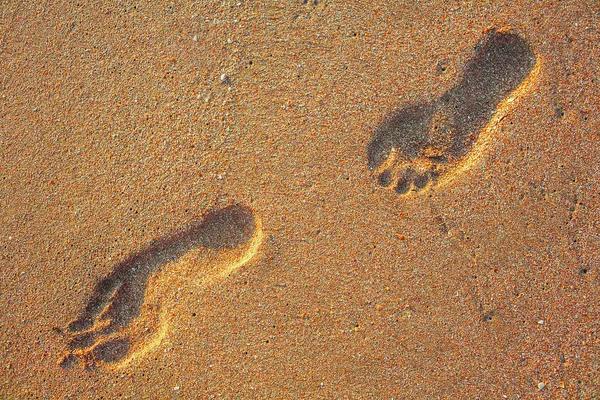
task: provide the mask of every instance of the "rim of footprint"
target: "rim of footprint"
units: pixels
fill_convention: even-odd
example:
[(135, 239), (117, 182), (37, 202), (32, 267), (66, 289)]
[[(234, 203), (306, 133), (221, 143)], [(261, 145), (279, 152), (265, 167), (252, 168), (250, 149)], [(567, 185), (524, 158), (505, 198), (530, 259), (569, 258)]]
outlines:
[(148, 353), (159, 346), (167, 335), (175, 315), (172, 297), (172, 288), (188, 284), (202, 287), (226, 277), (250, 261), (257, 253), (264, 237), (260, 218), (247, 206), (231, 205), (226, 207), (206, 212), (201, 219), (155, 241), (116, 264), (108, 276), (97, 283), (80, 315), (63, 329), (55, 328), (66, 340), (67, 353), (58, 361), (61, 367), (72, 370), (80, 361), (85, 369), (98, 365), (118, 369), (140, 360)]
[(527, 40), (515, 32), (491, 29), (475, 45), (473, 57), (465, 64), (458, 82), (435, 100), (405, 105), (388, 115), (375, 131), (367, 150), (368, 166), (379, 186), (391, 189), (402, 196), (420, 192), (437, 185), (443, 185), (478, 161), (497, 131), (497, 125), (532, 86), (540, 69), (540, 63)]

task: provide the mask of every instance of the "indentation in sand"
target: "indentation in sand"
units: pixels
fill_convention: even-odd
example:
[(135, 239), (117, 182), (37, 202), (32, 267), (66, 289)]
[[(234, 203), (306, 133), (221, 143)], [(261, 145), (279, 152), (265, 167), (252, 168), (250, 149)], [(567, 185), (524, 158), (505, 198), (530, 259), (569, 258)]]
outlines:
[(170, 330), (175, 312), (174, 290), (190, 282), (201, 288), (227, 277), (255, 257), (264, 237), (261, 220), (249, 207), (234, 205), (206, 213), (200, 221), (192, 223), (180, 230), (157, 240), (117, 265), (109, 275), (97, 284), (88, 302), (80, 316), (69, 324), (64, 333), (69, 351), (60, 363), (65, 368), (71, 368), (77, 358), (87, 365), (101, 364), (111, 368), (122, 368), (143, 357), (162, 343)]
[(408, 104), (387, 118), (375, 132), (367, 150), (368, 166), (380, 186), (392, 189), (401, 195), (416, 193), (433, 186), (446, 184), (459, 174), (474, 165), (489, 146), (498, 130), (498, 125), (523, 95), (533, 87), (541, 69), (541, 63), (525, 39), (515, 33), (491, 29), (475, 47), (475, 55), (466, 64), (458, 83), (441, 95), (439, 99), (415, 104)]

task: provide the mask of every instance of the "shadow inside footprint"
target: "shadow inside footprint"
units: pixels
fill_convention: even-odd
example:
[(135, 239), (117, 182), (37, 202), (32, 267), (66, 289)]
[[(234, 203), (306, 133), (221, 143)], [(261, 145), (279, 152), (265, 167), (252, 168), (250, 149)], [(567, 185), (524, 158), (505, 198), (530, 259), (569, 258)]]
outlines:
[(476, 45), (474, 57), (465, 66), (460, 80), (454, 87), (443, 93), (437, 101), (407, 105), (391, 115), (376, 129), (367, 149), (367, 161), (369, 169), (375, 173), (378, 184), (385, 187), (393, 187), (397, 193), (402, 194), (420, 190), (436, 182), (438, 176), (449, 173), (473, 148), (481, 131), (490, 121), (500, 103), (528, 77), (536, 63), (535, 55), (527, 41), (517, 34), (492, 30)]
[(92, 349), (92, 353), (95, 360), (109, 363), (118, 361), (127, 355), (129, 351), (131, 344), (130, 340), (127, 338), (120, 338), (113, 340), (109, 341), (100, 344)]
[(221, 250), (235, 248), (249, 241), (256, 229), (254, 215), (248, 207), (233, 205), (205, 214), (201, 220), (190, 224), (184, 228), (153, 242), (148, 246), (115, 266), (114, 270), (97, 284), (82, 314), (68, 325), (66, 332), (68, 338), (67, 346), (70, 350), (90, 349), (93, 359), (106, 362), (114, 362), (126, 356), (131, 346), (128, 338), (112, 340), (97, 345), (99, 339), (110, 335), (129, 325), (140, 313), (149, 278), (163, 266), (178, 259), (191, 250), (198, 247), (216, 250)]
[(399, 111), (393, 114), (377, 129), (375, 136), (368, 146), (368, 165), (371, 170), (374, 170), (382, 164), (388, 157), (392, 149), (396, 149), (397, 152), (410, 159), (418, 156), (421, 148), (425, 146), (429, 139), (428, 131), (432, 115), (434, 108), (432, 104), (423, 103), (425, 104), (407, 105)]

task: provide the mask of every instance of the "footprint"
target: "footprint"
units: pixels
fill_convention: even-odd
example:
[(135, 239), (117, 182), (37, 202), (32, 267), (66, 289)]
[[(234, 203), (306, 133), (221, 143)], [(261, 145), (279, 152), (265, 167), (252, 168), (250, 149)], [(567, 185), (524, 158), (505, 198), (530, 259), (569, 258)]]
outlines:
[(368, 166), (380, 186), (392, 189), (400, 195), (405, 195), (448, 182), (460, 172), (473, 165), (487, 146), (496, 127), (521, 95), (531, 87), (539, 70), (539, 63), (528, 42), (516, 33), (491, 30), (476, 44), (474, 57), (466, 63), (459, 82), (436, 101), (408, 104), (385, 120), (375, 132), (367, 150)]
[[(202, 287), (218, 278), (224, 278), (247, 262), (255, 255), (263, 237), (260, 221), (248, 207), (233, 205), (205, 214), (201, 220), (154, 242), (116, 265), (113, 271), (96, 285), (83, 311), (77, 319), (69, 323), (65, 330), (55, 329), (66, 338), (68, 352), (59, 363), (68, 370), (80, 360), (87, 367), (98, 364), (124, 366), (134, 358), (138, 359), (160, 343), (167, 333), (171, 308), (160, 304), (160, 299), (168, 296), (168, 291), (174, 287), (168, 284), (178, 279), (192, 280)], [(186, 257), (193, 268), (187, 270), (180, 265)]]

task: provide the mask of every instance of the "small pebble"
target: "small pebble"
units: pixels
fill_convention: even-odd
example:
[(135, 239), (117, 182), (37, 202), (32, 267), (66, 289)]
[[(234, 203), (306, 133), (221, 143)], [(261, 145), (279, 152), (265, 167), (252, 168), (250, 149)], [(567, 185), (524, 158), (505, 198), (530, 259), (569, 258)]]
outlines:
[(539, 384), (537, 385), (539, 390), (543, 390), (546, 386), (543, 382), (539, 382), (541, 383), (537, 383)]
[(229, 83), (230, 79), (228, 75), (224, 74), (222, 74), (221, 77), (221, 82), (226, 84)]
[(229, 38), (228, 40), (227, 38), (227, 43), (230, 44), (234, 43), (233, 42), (233, 40)]
[(193, 42), (198, 42), (198, 35), (194, 35), (193, 40), (195, 41)]
[(173, 390), (175, 391), (179, 391), (180, 389), (179, 385), (178, 387), (177, 385), (176, 388), (175, 386)]

